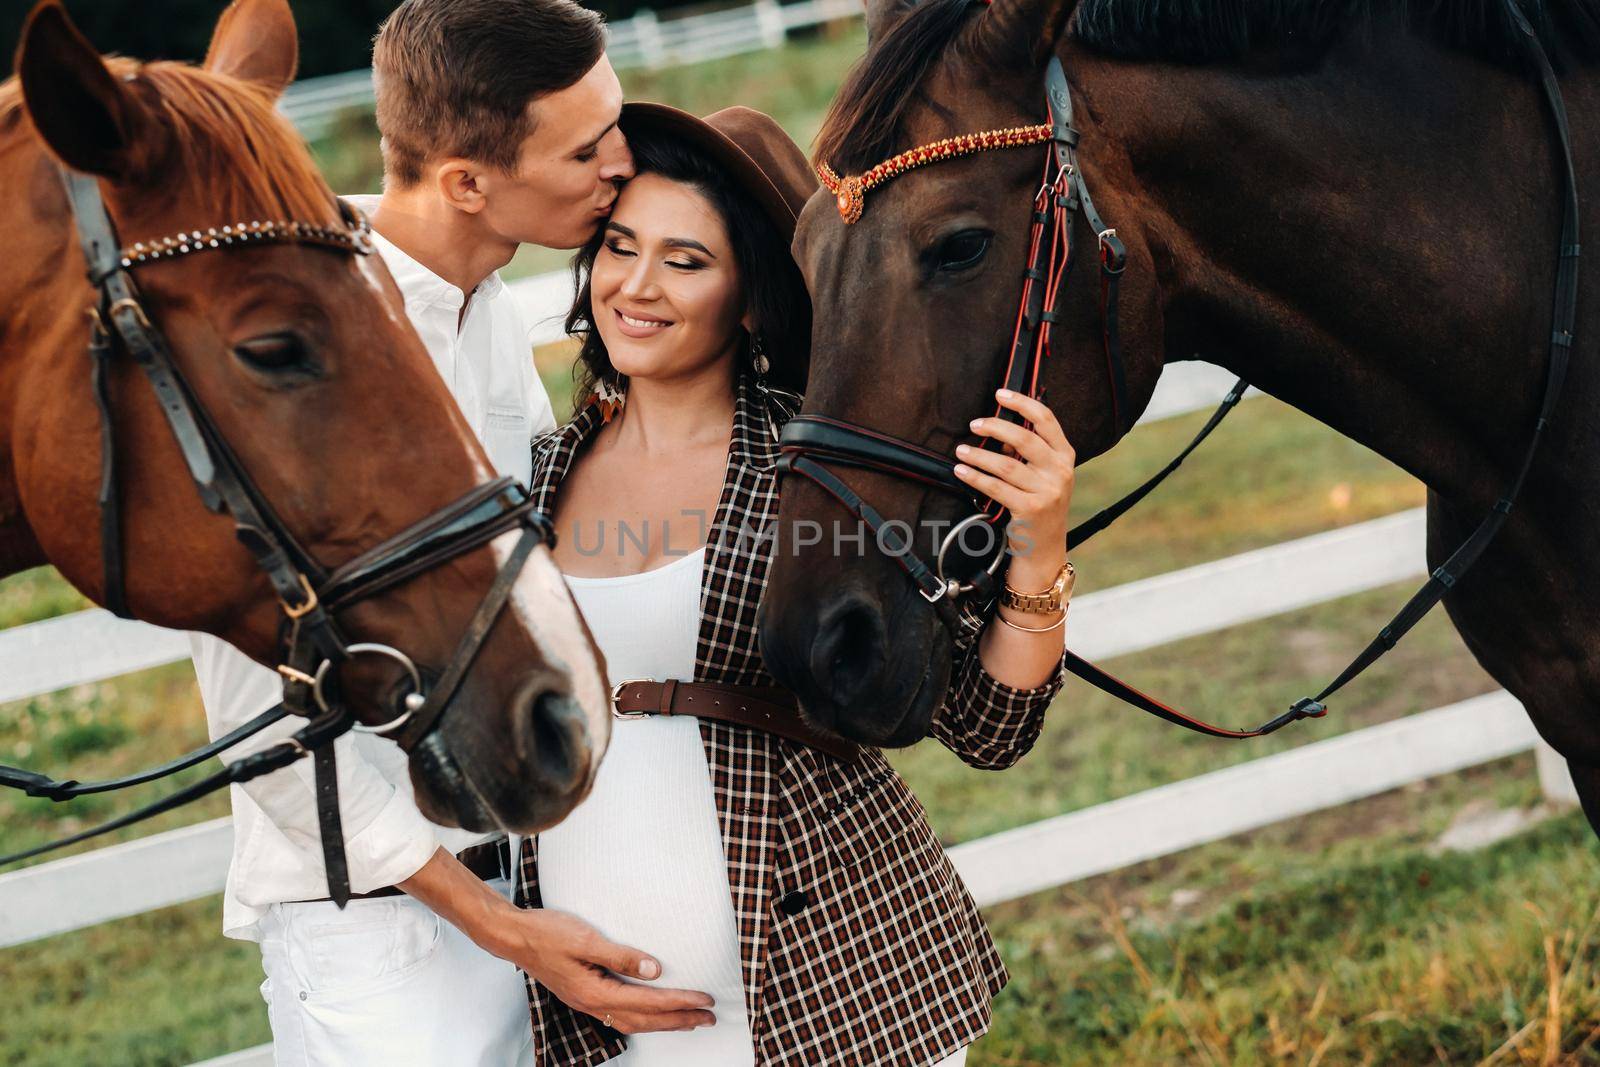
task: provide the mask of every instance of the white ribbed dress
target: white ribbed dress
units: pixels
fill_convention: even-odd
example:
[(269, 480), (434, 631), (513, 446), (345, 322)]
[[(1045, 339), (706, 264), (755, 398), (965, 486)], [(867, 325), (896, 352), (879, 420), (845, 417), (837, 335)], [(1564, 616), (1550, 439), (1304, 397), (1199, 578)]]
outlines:
[[(610, 940), (645, 951), (662, 964), (662, 976), (643, 985), (700, 990), (715, 998), (716, 1025), (694, 1031), (630, 1035), (628, 1050), (607, 1067), (747, 1067), (755, 1057), (744, 1001), (736, 922), (708, 768), (696, 717), (654, 717), (613, 721), (612, 738), (591, 793), (561, 824), (538, 835), (538, 877), (543, 906), (579, 915)], [(566, 577), (606, 660), (611, 681), (694, 679), (704, 547), (642, 574), (610, 578)]]

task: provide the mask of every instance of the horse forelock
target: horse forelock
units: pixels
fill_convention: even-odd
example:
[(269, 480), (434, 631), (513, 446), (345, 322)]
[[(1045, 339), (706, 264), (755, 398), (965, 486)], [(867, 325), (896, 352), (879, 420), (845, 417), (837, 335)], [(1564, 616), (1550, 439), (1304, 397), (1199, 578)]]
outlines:
[[(274, 94), (254, 84), (187, 64), (164, 61), (145, 63), (119, 57), (106, 57), (108, 67), (154, 113), (154, 124), (167, 138), (160, 173), (148, 179), (196, 217), (179, 225), (206, 226), (269, 220), (336, 223), (339, 216), (332, 193), (315, 166), (306, 145), (288, 121), (276, 111)], [(26, 110), (19, 81), (14, 77), (0, 84), (0, 133)]]
[(972, 13), (983, 5), (975, 0), (922, 0), (871, 41), (865, 54), (851, 70), (831, 105), (817, 137), (815, 161), (828, 163), (841, 173), (859, 172), (878, 163), (906, 147), (908, 120), (925, 101), (920, 88), (943, 59), (955, 57)]

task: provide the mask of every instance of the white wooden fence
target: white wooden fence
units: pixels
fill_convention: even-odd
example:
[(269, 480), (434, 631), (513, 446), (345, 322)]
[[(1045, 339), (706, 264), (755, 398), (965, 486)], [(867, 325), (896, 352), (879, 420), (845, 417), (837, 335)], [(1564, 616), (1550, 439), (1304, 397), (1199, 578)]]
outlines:
[[(1439, 775), (1536, 748), (1537, 736), (1515, 699), (1499, 691), (1198, 776), (953, 847), (950, 855), (981, 905), (990, 905)], [(1072, 637), (1074, 650), (1091, 658), (1115, 657), (1424, 575), (1424, 514), (1420, 508), (1074, 598)], [(218, 893), (223, 887), (232, 834), (228, 820), (216, 820), (0, 875), (0, 947), (10, 946)], [(0, 632), (0, 701), (12, 700), (184, 658), (188, 648), (183, 636), (91, 611)], [(1146, 420), (1209, 405), (1219, 398), (1229, 379), (1213, 368), (1193, 364), (1170, 367)], [(261, 1047), (210, 1062), (209, 1067), (270, 1064), (269, 1050)], [(1547, 788), (1560, 794), (1571, 790), (1559, 765), (1550, 763)], [(1249, 708), (1239, 712), (1254, 723), (1263, 709)]]
[[(659, 17), (647, 8), (629, 19), (608, 23), (607, 53), (615, 69), (643, 68), (658, 69), (781, 47), (792, 31), (859, 17), (863, 11), (862, 0), (801, 0), (783, 5), (774, 0), (759, 0), (747, 6), (677, 17)], [(370, 109), (374, 96), (370, 69), (306, 79), (294, 84), (286, 92), (279, 106), (308, 139), (324, 135), (340, 113), (350, 109)]]

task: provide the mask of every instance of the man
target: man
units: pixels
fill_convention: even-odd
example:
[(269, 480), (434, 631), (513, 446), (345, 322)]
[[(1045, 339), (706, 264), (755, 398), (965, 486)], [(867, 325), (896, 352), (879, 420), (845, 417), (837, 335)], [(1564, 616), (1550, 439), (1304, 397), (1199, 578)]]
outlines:
[[(609, 943), (572, 915), (516, 909), (509, 901), (507, 843), (428, 824), (413, 803), (405, 757), (393, 743), (362, 734), (338, 740), (339, 791), (354, 900), (342, 911), (327, 899), (309, 761), (232, 790), (235, 845), (224, 901), (224, 933), (260, 942), (277, 1064), (502, 1064), (531, 1062), (531, 1025), (521, 967), (559, 996), (650, 1015), (668, 1027), (675, 1011), (704, 1006), (704, 996), (625, 984), (614, 975), (654, 979), (660, 966), (634, 949)], [(602, 20), (569, 0), (405, 0), (384, 23), (374, 44), (374, 72), (385, 168), (383, 195), (350, 199), (371, 215), (379, 251), (404, 296), (406, 312), (499, 473), (529, 481), (532, 437), (555, 426), (550, 403), (532, 364), (527, 329), (498, 274), (522, 243), (574, 248), (591, 237), (633, 165), (617, 123), (623, 93), (606, 57)], [(220, 736), (278, 701), (279, 677), (215, 638), (196, 635), (192, 652), (212, 735)], [(228, 753), (230, 758), (273, 743), (296, 726), (291, 720)]]

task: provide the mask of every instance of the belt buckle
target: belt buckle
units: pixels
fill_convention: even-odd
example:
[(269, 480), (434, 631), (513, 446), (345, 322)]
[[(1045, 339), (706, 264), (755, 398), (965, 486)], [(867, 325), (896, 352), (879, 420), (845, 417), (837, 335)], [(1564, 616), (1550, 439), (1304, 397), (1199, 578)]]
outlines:
[(615, 718), (627, 720), (644, 718), (654, 713), (649, 711), (638, 711), (624, 712), (617, 707), (617, 702), (620, 698), (621, 691), (625, 686), (638, 682), (654, 682), (653, 678), (636, 678), (622, 681), (614, 685), (611, 690), (610, 699), (611, 710)]

